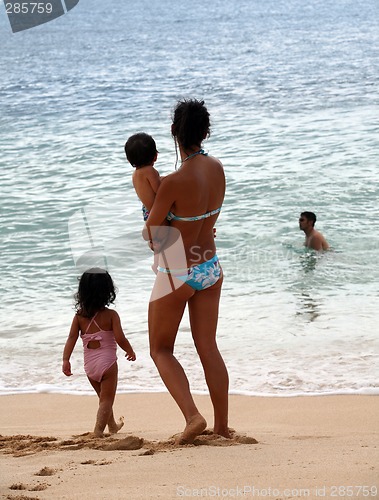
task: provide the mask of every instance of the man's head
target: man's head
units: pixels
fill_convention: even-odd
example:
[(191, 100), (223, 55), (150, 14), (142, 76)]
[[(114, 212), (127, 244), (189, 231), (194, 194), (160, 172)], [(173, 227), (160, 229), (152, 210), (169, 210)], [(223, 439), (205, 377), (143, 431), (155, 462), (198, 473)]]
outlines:
[(315, 213), (307, 211), (300, 213), (299, 222), (299, 228), (302, 230), (313, 228), (316, 222), (316, 217)]

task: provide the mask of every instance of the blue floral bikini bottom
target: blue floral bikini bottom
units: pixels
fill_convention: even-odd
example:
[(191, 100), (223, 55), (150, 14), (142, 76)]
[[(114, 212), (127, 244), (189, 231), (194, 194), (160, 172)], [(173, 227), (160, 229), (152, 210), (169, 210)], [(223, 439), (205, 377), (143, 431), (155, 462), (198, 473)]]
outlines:
[(193, 266), (187, 269), (178, 269), (172, 270), (158, 266), (157, 271), (169, 274), (191, 286), (194, 290), (198, 291), (203, 290), (215, 284), (220, 278), (222, 270), (219, 261), (218, 256), (215, 254), (213, 258), (198, 265)]

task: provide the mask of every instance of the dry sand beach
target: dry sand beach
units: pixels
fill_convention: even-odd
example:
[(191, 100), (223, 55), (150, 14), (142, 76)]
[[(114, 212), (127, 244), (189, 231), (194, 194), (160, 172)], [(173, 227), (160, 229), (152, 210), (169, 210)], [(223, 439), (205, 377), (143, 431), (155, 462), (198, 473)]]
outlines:
[[(0, 471), (0, 496), (9, 499), (130, 499), (157, 498), (168, 499), (198, 497), (277, 498), (378, 498), (376, 488), (379, 484), (379, 398), (375, 396), (338, 396), (275, 398), (230, 396), (230, 424), (236, 432), (233, 440), (218, 439), (209, 433), (200, 437), (194, 445), (175, 447), (170, 437), (182, 430), (183, 418), (168, 394), (146, 394), (123, 394), (116, 397), (115, 416), (125, 416), (125, 425), (117, 435), (102, 440), (89, 438), (86, 432), (92, 430), (97, 406), (97, 397), (50, 394), (34, 394), (1, 396), (0, 416), (1, 436)], [(211, 425), (212, 412), (208, 396), (196, 396), (197, 403)]]

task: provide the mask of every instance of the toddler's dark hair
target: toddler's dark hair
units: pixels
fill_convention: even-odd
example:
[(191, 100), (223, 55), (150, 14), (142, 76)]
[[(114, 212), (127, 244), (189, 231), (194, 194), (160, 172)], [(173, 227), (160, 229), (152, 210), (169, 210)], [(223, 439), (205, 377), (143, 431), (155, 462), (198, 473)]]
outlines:
[(84, 272), (80, 278), (79, 281), (78, 291), (74, 297), (76, 301), (75, 307), (78, 314), (85, 317), (92, 317), (99, 311), (115, 301), (116, 295), (115, 287), (112, 278), (106, 270), (99, 268), (91, 268)]
[(154, 161), (157, 153), (158, 153), (154, 139), (149, 135), (145, 133), (138, 133), (129, 137), (124, 147), (125, 153), (128, 160), (132, 166), (138, 168), (144, 166), (151, 165)]
[(187, 100), (178, 101), (174, 111), (172, 127), (172, 134), (185, 149), (195, 145), (200, 147), (203, 140), (210, 135), (210, 116), (203, 102), (195, 99), (191, 99)]

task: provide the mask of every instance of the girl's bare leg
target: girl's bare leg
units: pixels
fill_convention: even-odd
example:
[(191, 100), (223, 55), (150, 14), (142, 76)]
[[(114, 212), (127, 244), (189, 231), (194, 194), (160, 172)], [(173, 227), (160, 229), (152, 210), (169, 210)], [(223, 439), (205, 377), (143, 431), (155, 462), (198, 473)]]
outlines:
[(209, 288), (198, 292), (193, 295), (188, 302), (192, 334), (204, 371), (214, 410), (214, 432), (227, 438), (231, 438), (228, 426), (228, 394), (229, 382), (228, 373), (222, 357), (218, 349), (216, 341), (216, 333), (218, 318), (219, 304), (222, 282), (222, 277), (216, 284)]
[[(113, 410), (113, 408), (107, 423), (109, 431), (110, 434), (114, 434), (118, 432), (123, 426), (124, 425), (124, 421), (123, 417), (120, 418), (118, 422), (116, 422), (114, 417)], [(88, 377), (89, 380), (92, 386), (96, 392), (99, 398), (100, 398), (101, 383), (93, 380)]]
[(96, 382), (89, 378), (90, 383), (94, 388), (99, 398), (99, 409), (98, 409), (96, 422), (94, 430), (94, 434), (99, 437), (103, 436), (104, 428), (108, 425), (110, 433), (117, 433), (124, 424), (122, 419), (117, 423), (114, 418), (113, 411), (113, 406), (117, 385), (118, 368), (117, 363), (114, 363), (105, 373), (101, 382)]
[(124, 417), (120, 417), (118, 422), (115, 421), (113, 414), (113, 410), (112, 409), (111, 417), (108, 421), (107, 426), (108, 424), (108, 429), (110, 434), (116, 434), (124, 425)]
[[(163, 297), (151, 301), (149, 305), (149, 328), (150, 350), (151, 356), (155, 363), (161, 377), (167, 388), (181, 410), (186, 420), (186, 427), (179, 440), (180, 444), (190, 443), (206, 428), (206, 422), (199, 412), (191, 394), (188, 380), (182, 367), (173, 354), (176, 335), (188, 300), (195, 292), (189, 287), (181, 283), (180, 287)], [(168, 280), (167, 275), (158, 273), (155, 287), (160, 285), (160, 280)]]

